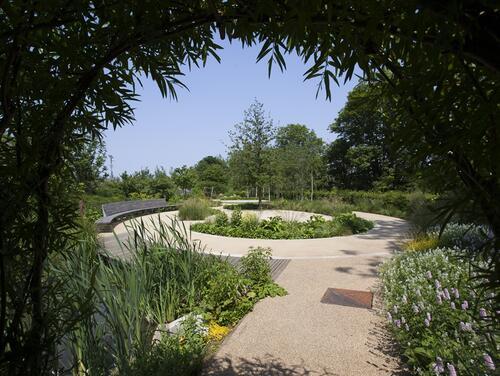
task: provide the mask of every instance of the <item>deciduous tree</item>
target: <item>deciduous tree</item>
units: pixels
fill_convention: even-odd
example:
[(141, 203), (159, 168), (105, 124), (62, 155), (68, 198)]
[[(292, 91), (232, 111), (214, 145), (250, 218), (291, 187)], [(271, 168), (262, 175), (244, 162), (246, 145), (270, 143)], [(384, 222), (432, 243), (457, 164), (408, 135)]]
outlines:
[(269, 183), (269, 179), (271, 170), (270, 158), (271, 148), (271, 143), (274, 137), (275, 131), (272, 120), (267, 117), (264, 112), (263, 104), (256, 100), (244, 114), (244, 121), (235, 125), (235, 130), (230, 132), (230, 137), (232, 142), (229, 155), (230, 163), (234, 175), (239, 177), (239, 181), (249, 187), (255, 187), (257, 192), (257, 196), (260, 206), (263, 196), (263, 189), (264, 185)]

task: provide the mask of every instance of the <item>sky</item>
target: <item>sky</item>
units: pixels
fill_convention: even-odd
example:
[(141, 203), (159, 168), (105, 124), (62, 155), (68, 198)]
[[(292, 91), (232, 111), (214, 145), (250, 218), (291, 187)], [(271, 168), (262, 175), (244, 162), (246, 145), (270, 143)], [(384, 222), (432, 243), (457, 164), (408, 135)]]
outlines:
[(316, 99), (317, 81), (303, 81), (303, 74), (307, 69), (297, 56), (287, 56), (287, 71), (282, 72), (276, 67), (268, 79), (267, 62), (263, 61), (256, 63), (256, 57), (259, 51), (258, 47), (242, 49), (239, 43), (219, 42), (225, 49), (218, 51), (222, 60), (220, 64), (212, 58), (205, 67), (186, 70), (182, 82), (190, 89), (177, 88), (178, 100), (162, 97), (155, 83), (143, 78), (143, 88), (139, 88), (140, 101), (135, 103), (135, 122), (115, 131), (109, 129), (105, 134), (107, 153), (113, 156), (113, 174), (116, 176), (124, 171), (132, 172), (144, 168), (153, 170), (157, 167), (163, 167), (167, 170), (184, 165), (192, 165), (207, 155), (226, 156), (229, 142), (228, 131), (243, 120), (243, 113), (255, 99), (264, 104), (265, 110), (278, 127), (297, 122), (308, 126), (328, 143), (335, 137), (327, 130), (345, 103), (348, 92), (357, 84), (355, 79), (340, 87), (332, 86), (332, 101), (326, 100), (322, 91)]

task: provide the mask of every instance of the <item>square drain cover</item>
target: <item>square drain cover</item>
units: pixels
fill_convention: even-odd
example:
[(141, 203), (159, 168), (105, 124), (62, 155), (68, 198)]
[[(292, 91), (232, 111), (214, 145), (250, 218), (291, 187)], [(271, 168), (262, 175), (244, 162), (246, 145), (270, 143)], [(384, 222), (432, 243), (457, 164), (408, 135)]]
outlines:
[(328, 288), (321, 299), (321, 303), (329, 304), (333, 304), (352, 307), (362, 308), (366, 308), (370, 309), (372, 306), (373, 295), (371, 292), (354, 290), (332, 288)]

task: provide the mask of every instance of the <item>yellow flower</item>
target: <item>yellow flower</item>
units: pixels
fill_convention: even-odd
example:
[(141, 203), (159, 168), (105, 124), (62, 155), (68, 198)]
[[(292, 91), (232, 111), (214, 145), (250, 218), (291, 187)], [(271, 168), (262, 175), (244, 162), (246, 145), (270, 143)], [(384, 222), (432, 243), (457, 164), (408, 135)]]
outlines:
[(209, 340), (220, 341), (228, 334), (230, 330), (228, 327), (219, 325), (215, 321), (211, 321), (209, 325), (209, 326), (208, 334)]

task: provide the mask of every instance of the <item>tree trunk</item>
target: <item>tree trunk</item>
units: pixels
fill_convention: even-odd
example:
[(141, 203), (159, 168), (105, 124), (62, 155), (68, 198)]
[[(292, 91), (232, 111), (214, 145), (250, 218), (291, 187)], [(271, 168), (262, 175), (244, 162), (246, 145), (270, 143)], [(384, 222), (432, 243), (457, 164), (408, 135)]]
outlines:
[(314, 193), (314, 177), (312, 171), (311, 174), (311, 193), (310, 200), (313, 201)]
[(29, 286), (31, 299), (32, 313), (32, 325), (26, 345), (26, 354), (28, 373), (32, 375), (38, 375), (42, 374), (43, 366), (42, 362), (43, 354), (44, 332), (46, 328), (45, 317), (43, 310), (43, 290), (42, 281), (44, 264), (48, 254), (49, 242), (48, 238), (49, 234), (49, 213), (48, 209), (49, 203), (48, 185), (49, 173), (44, 171), (40, 180), (39, 187), (36, 192), (38, 209), (33, 241), (33, 245), (34, 259), (32, 269), (32, 278)]

